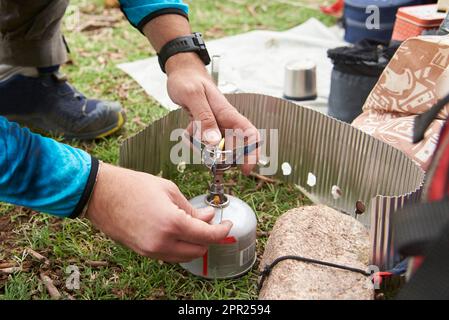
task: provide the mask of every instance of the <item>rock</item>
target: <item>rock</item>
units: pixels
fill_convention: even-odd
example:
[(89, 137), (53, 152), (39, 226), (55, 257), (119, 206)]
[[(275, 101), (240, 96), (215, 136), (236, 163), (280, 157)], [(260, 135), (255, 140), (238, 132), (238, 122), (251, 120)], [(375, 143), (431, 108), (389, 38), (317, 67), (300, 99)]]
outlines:
[[(365, 270), (368, 269), (370, 249), (369, 231), (359, 222), (350, 216), (345, 215), (325, 206), (318, 205), (298, 208), (290, 210), (279, 218), (268, 240), (260, 266), (261, 270), (277, 258), (286, 255), (295, 255), (344, 265)], [(359, 273), (308, 263), (291, 260), (285, 260), (275, 266), (270, 275), (266, 279), (259, 295), (259, 299), (269, 300), (274, 299), (354, 299), (367, 300), (374, 299), (374, 290), (369, 278)]]

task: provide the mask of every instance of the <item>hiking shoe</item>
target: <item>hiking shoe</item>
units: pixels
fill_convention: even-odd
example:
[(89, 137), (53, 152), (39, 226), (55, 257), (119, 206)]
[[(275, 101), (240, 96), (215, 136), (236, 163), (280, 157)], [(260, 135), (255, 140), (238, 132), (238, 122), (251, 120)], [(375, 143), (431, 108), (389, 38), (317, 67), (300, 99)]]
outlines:
[(0, 82), (0, 115), (40, 133), (59, 135), (67, 139), (89, 140), (107, 136), (119, 130), (125, 123), (125, 114), (120, 104), (116, 102), (102, 101), (87, 98), (68, 83), (66, 78), (57, 70), (52, 72), (42, 73), (35, 77), (26, 76), (19, 74), (14, 75)]

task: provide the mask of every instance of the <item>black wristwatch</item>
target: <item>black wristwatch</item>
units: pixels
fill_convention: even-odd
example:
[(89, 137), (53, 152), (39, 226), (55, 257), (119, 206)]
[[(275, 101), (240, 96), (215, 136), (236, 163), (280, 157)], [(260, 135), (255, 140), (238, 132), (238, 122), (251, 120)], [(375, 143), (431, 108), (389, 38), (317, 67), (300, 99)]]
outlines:
[(205, 65), (208, 65), (211, 61), (210, 57), (203, 39), (201, 33), (193, 33), (192, 35), (180, 37), (173, 40), (164, 45), (158, 54), (159, 62), (161, 69), (165, 74), (165, 65), (168, 59), (174, 55), (183, 52), (196, 52)]

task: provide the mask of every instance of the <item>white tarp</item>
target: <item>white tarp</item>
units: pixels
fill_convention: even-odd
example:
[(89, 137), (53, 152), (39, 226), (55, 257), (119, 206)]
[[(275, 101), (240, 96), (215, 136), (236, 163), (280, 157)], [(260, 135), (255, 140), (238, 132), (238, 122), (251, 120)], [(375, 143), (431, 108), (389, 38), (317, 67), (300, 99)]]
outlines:
[[(298, 59), (309, 59), (315, 62), (317, 66), (317, 79), (318, 99), (314, 101), (301, 102), (302, 105), (310, 106), (324, 112), (326, 111), (330, 87), (330, 78), (332, 67), (331, 61), (327, 57), (327, 49), (345, 45), (342, 39), (341, 31), (335, 27), (329, 28), (313, 18), (303, 24), (284, 32), (262, 31), (256, 31), (206, 42), (211, 56), (220, 54), (220, 89), (225, 93), (240, 92), (265, 94), (279, 97), (283, 95), (284, 67), (287, 62)], [(126, 72), (140, 84), (148, 94), (156, 99), (161, 105), (170, 110), (177, 108), (168, 96), (166, 88), (166, 76), (160, 71), (157, 56), (143, 60), (122, 64), (118, 67)]]

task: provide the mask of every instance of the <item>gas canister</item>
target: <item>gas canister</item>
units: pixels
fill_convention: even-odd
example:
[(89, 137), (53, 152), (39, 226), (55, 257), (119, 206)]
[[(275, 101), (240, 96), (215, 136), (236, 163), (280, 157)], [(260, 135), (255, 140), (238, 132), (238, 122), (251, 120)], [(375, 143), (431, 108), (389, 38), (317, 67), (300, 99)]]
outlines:
[[(255, 213), (247, 203), (235, 197), (229, 195), (225, 195), (227, 200), (223, 205), (215, 206), (215, 216), (212, 222), (214, 224), (218, 224), (223, 220), (228, 220), (232, 222), (233, 226), (227, 237), (218, 244), (210, 245), (207, 252), (203, 257), (180, 265), (195, 275), (211, 279), (216, 278), (230, 278), (239, 276), (244, 274), (250, 270), (256, 261), (256, 235), (257, 221)], [(190, 202), (194, 208), (204, 208), (211, 205), (207, 200), (207, 195), (202, 195), (192, 199)]]

